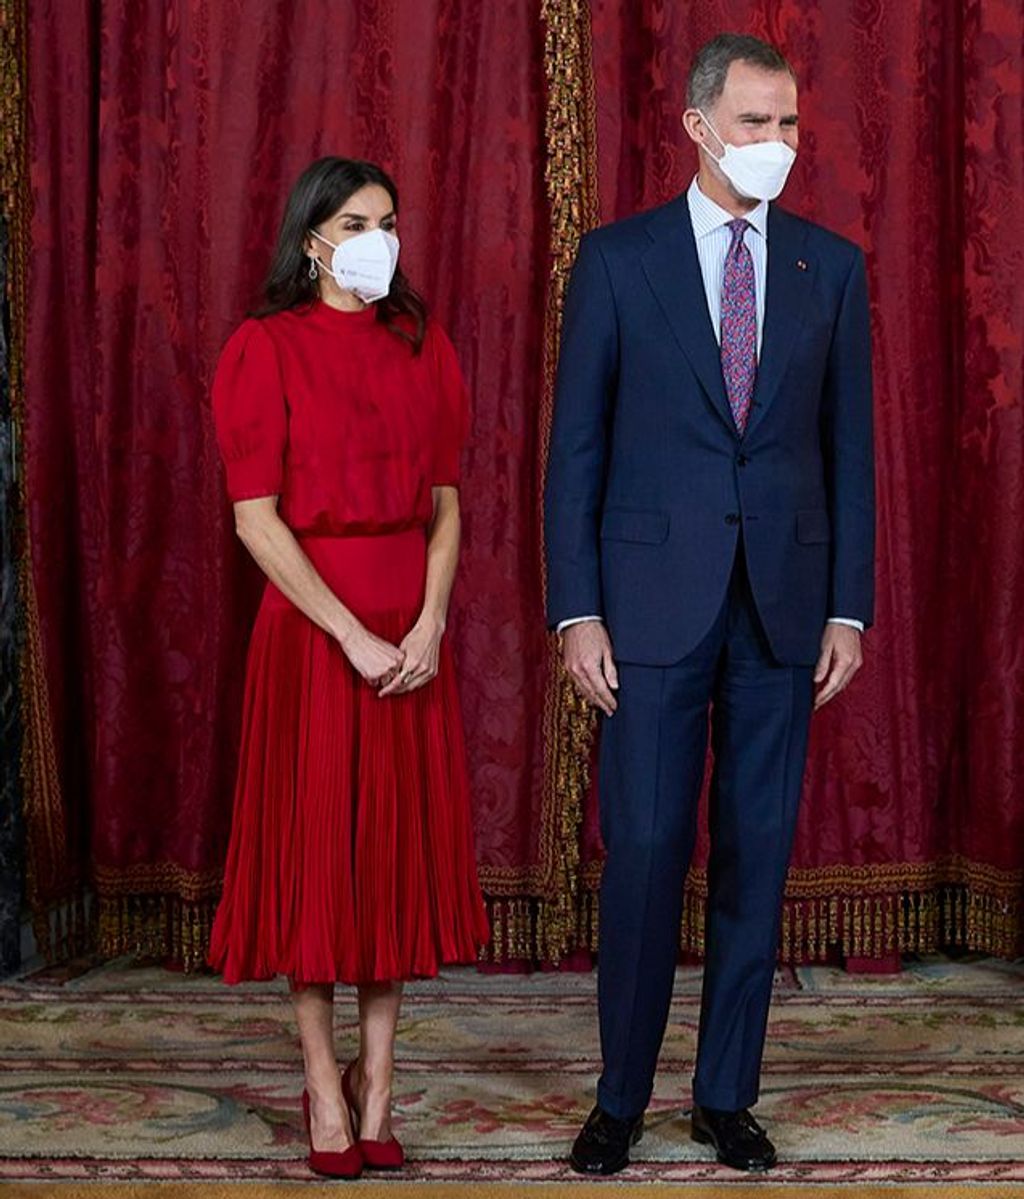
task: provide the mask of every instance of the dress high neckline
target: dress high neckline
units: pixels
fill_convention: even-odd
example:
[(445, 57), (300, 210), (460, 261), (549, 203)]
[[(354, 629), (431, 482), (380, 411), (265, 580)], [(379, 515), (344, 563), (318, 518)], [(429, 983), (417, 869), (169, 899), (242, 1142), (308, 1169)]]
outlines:
[(357, 328), (371, 328), (376, 320), (375, 304), (368, 304), (361, 310), (345, 310), (334, 307), (318, 297), (313, 303), (309, 314), (322, 323), (334, 327)]

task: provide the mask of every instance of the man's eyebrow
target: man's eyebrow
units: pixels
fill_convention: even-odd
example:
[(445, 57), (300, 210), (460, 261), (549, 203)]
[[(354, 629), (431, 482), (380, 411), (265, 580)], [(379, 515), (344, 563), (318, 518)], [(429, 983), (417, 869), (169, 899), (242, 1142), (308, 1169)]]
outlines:
[[(755, 112), (740, 113), (737, 119), (762, 123), (768, 123), (772, 118), (770, 114)], [(796, 113), (790, 113), (780, 118), (780, 123), (785, 122), (795, 122), (799, 119)]]

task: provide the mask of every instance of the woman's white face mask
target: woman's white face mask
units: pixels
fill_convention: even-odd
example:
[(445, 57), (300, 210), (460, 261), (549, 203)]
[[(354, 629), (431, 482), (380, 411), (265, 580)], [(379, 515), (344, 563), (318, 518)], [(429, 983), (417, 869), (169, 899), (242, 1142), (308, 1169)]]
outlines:
[(728, 144), (722, 139), (704, 113), (698, 109), (702, 118), (723, 147), (723, 155), (718, 159), (702, 144), (702, 148), (717, 165), (739, 194), (749, 199), (770, 201), (776, 199), (783, 189), (796, 157), (796, 152), (783, 141), (758, 142), (740, 146)]
[(340, 244), (333, 243), (314, 230), (309, 230), (312, 235), (333, 249), (330, 267), (320, 263), (340, 287), (351, 291), (366, 303), (372, 303), (387, 295), (397, 266), (400, 244), (396, 235), (380, 229), (374, 229), (346, 239)]

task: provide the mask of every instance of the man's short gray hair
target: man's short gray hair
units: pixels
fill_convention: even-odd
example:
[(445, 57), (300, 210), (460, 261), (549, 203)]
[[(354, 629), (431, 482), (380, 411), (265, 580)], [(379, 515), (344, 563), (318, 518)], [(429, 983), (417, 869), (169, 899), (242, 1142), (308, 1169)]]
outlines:
[(754, 36), (724, 33), (714, 37), (702, 46), (693, 60), (687, 82), (687, 106), (707, 112), (717, 102), (723, 91), (729, 67), (734, 61), (743, 61), (772, 72), (786, 71), (795, 79), (795, 75), (790, 65), (778, 49)]

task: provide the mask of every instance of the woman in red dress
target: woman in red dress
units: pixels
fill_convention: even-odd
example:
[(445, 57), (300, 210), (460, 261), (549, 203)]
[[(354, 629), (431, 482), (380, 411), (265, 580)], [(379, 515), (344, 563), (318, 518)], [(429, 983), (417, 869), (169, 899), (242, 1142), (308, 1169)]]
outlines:
[[(435, 976), (442, 964), (474, 961), (489, 932), (477, 879), (459, 705), (444, 625), (460, 546), (459, 457), (468, 422), (466, 392), (451, 343), (397, 268), (397, 193), (388, 175), (370, 163), (325, 157), (303, 172), (288, 201), (262, 311), (238, 327), (222, 351), (213, 386), (214, 417), (238, 534), (268, 578), (248, 653), (240, 760), (223, 894), (214, 923), (208, 960), (229, 983), (287, 975), (302, 1043), (305, 1072), (303, 1102), (312, 1166), (323, 1173), (352, 1177), (365, 1166), (396, 1167), (403, 1159), (390, 1122), (394, 1040), (403, 980)], [(333, 1037), (334, 983), (358, 986), (360, 1041), (357, 1059), (339, 1076)]]

